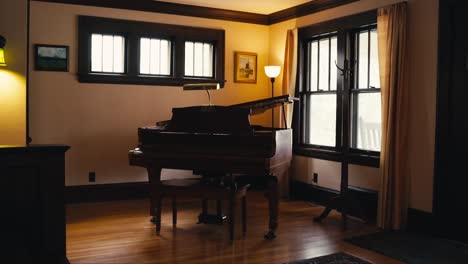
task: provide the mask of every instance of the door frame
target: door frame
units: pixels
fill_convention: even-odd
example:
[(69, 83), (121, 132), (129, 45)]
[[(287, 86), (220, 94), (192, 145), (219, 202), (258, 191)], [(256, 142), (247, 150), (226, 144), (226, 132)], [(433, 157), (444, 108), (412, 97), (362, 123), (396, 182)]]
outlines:
[(444, 201), (443, 197), (452, 191), (446, 187), (444, 176), (447, 172), (451, 155), (451, 146), (449, 142), (450, 136), (450, 118), (452, 111), (450, 102), (451, 94), (450, 88), (453, 84), (452, 73), (454, 71), (453, 64), (453, 57), (454, 53), (453, 44), (454, 17), (452, 13), (455, 5), (462, 1), (454, 0), (439, 0), (439, 30), (438, 53), (438, 73), (436, 103), (436, 123), (435, 146), (434, 175), (433, 204), (434, 228), (434, 232), (439, 235), (451, 237), (446, 225), (444, 225), (450, 217), (456, 217), (455, 215), (451, 216), (445, 215), (443, 208), (449, 206)]

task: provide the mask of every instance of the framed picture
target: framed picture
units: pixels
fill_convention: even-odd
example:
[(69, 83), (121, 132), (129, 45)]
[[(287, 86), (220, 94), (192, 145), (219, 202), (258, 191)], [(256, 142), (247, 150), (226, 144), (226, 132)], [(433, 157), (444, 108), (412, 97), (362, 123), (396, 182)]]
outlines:
[(234, 82), (243, 83), (257, 83), (257, 54), (250, 52), (235, 52)]
[(69, 58), (69, 46), (50, 45), (40, 44), (35, 44), (35, 70), (40, 71), (57, 71), (68, 72)]

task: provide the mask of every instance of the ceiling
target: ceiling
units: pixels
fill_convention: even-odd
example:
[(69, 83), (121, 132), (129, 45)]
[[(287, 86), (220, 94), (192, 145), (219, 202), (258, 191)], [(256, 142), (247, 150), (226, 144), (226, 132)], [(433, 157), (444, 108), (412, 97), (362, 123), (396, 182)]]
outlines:
[(269, 14), (285, 9), (308, 2), (312, 2), (309, 0), (164, 0), (160, 2), (167, 2), (183, 4), (217, 8), (231, 10), (248, 12), (262, 14)]

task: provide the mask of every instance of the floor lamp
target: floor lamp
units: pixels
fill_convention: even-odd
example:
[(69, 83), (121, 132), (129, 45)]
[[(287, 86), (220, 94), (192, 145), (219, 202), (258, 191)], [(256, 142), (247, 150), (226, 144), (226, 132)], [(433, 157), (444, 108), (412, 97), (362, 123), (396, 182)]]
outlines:
[[(280, 66), (266, 66), (264, 67), (265, 73), (270, 79), (271, 81), (271, 96), (273, 99), (274, 95), (274, 82), (276, 77), (279, 76), (281, 68)], [(274, 127), (274, 108), (272, 108), (271, 117), (271, 123), (273, 129)]]

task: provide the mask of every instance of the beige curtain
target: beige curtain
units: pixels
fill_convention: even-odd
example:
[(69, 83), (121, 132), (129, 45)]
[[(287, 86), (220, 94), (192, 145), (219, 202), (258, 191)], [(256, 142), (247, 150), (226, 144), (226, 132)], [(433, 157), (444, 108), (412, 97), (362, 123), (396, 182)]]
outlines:
[[(296, 78), (297, 68), (297, 59), (298, 29), (288, 30), (286, 40), (283, 70), (283, 78), (282, 83), (283, 95), (287, 95), (291, 96), (291, 97), (295, 95)], [(288, 105), (285, 110), (286, 110), (286, 119), (285, 121), (282, 114), (280, 115), (282, 122), (284, 128), (285, 124), (289, 128), (291, 128), (292, 119), (293, 111), (293, 105)]]
[(408, 206), (409, 174), (407, 160), (408, 115), (408, 86), (405, 81), (407, 69), (405, 64), (407, 31), (407, 7), (406, 2), (378, 9), (378, 37), (382, 108), (382, 141), (380, 166), (382, 178), (379, 196), (378, 223), (379, 228), (399, 230), (405, 226)]

